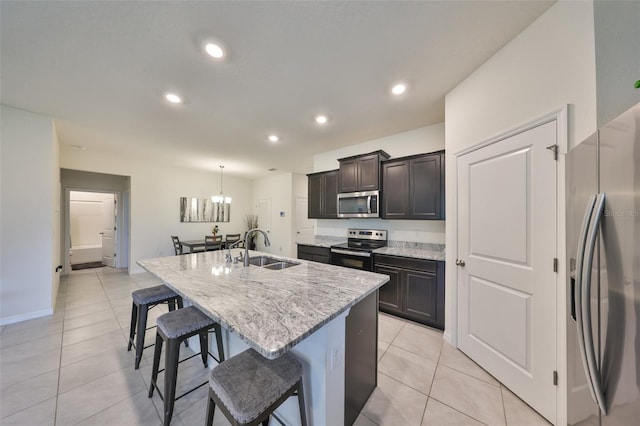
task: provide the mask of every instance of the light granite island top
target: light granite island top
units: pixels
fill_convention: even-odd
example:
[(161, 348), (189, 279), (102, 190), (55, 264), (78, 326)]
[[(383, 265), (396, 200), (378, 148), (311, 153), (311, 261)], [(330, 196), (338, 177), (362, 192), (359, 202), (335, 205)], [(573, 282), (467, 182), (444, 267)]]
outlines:
[[(388, 276), (379, 274), (284, 257), (249, 250), (250, 257), (261, 255), (275, 257), (300, 264), (281, 270), (272, 270), (252, 265), (244, 267), (242, 263), (225, 263), (224, 251), (211, 251), (202, 253), (142, 260), (137, 263), (230, 331), (237, 334), (253, 348), (267, 358), (273, 359), (281, 355), (328, 322), (363, 299), (389, 280)], [(233, 250), (234, 257), (239, 251)]]
[[(366, 401), (368, 394), (363, 395), (358, 403), (354, 404), (350, 389), (365, 386), (372, 391), (376, 382), (377, 358), (377, 289), (390, 280), (386, 275), (250, 251), (250, 256), (269, 256), (300, 264), (281, 270), (273, 270), (251, 265), (245, 268), (242, 263), (225, 263), (224, 251), (205, 252), (137, 261), (142, 267), (223, 326), (224, 345), (227, 356), (234, 356), (249, 346), (271, 360), (290, 350), (304, 365), (305, 397), (310, 424), (322, 425), (351, 423)], [(368, 377), (354, 379), (358, 382), (353, 386), (350, 375), (354, 364), (361, 363), (360, 358), (352, 359), (352, 348), (347, 359), (346, 347), (353, 340), (358, 348), (368, 346), (357, 339), (368, 335), (370, 344), (365, 353), (361, 351), (362, 360), (372, 368)], [(276, 412), (288, 424), (299, 424), (297, 401), (286, 401)], [(230, 251), (235, 258), (239, 253), (238, 249)], [(193, 341), (194, 351), (198, 343)]]

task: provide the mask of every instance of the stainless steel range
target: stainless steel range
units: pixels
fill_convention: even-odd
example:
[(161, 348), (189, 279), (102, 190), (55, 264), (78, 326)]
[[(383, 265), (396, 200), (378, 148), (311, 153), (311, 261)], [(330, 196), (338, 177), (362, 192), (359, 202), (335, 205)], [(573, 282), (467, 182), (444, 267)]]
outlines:
[(373, 251), (378, 248), (387, 246), (387, 230), (382, 230), (347, 229), (348, 242), (331, 246), (331, 264), (356, 269), (373, 271)]

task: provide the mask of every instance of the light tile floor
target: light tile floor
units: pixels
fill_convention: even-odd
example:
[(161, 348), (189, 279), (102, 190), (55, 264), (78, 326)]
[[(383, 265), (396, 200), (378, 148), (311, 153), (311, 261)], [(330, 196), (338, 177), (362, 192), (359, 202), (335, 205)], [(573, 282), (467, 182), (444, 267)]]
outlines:
[[(51, 316), (0, 327), (0, 424), (31, 426), (58, 425), (161, 425), (162, 403), (156, 393), (151, 400), (147, 396), (153, 350), (146, 349), (139, 371), (133, 369), (133, 352), (126, 351), (131, 309), (131, 291), (159, 284), (158, 280), (148, 274), (129, 275), (124, 271), (107, 268), (99, 268), (75, 272), (62, 278), (55, 313)], [(357, 421), (357, 426), (378, 425), (549, 425), (546, 421), (458, 350), (443, 342), (442, 334), (438, 331), (380, 313), (379, 320), (379, 362), (378, 385)], [(205, 419), (207, 386), (204, 386), (176, 402), (172, 424), (178, 426), (203, 425)], [(182, 364), (178, 376), (178, 393), (206, 380), (207, 372), (197, 357)], [(157, 307), (150, 312), (150, 326), (158, 316), (166, 311), (166, 307)], [(215, 426), (229, 425), (222, 415), (216, 415)], [(153, 342), (155, 332), (151, 329), (147, 334), (147, 344)]]

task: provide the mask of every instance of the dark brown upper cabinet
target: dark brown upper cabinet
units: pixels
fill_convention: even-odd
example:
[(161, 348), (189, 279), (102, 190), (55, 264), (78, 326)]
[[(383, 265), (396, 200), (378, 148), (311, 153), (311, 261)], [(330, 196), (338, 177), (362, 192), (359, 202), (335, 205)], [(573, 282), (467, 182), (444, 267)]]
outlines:
[(380, 190), (380, 167), (381, 161), (388, 159), (389, 155), (385, 152), (380, 150), (367, 154), (349, 157), (338, 160), (340, 164), (339, 168), (340, 186), (339, 193)]
[(338, 182), (339, 174), (337, 169), (331, 171), (308, 174), (308, 218), (321, 219), (333, 219), (337, 218), (337, 204)]
[(382, 203), (381, 214), (384, 219), (416, 219), (439, 220), (445, 219), (444, 164), (444, 150), (432, 153), (400, 158), (382, 162)]

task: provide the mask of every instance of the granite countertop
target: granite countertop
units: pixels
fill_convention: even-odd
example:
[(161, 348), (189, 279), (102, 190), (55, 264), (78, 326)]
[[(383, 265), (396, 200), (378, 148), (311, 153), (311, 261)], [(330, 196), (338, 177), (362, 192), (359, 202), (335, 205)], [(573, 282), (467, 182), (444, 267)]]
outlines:
[(319, 236), (317, 235), (309, 235), (307, 236), (302, 236), (297, 239), (296, 244), (316, 246), (328, 248), (334, 245), (348, 242), (346, 237)]
[[(136, 263), (158, 278), (231, 332), (236, 333), (250, 346), (267, 358), (277, 358), (337, 316), (363, 299), (389, 280), (386, 275), (278, 256), (273, 257), (296, 262), (301, 264), (282, 270), (271, 270), (255, 266), (244, 267), (242, 263), (226, 264), (224, 257), (225, 250), (143, 260)], [(250, 251), (250, 256), (263, 255), (272, 256), (266, 253)], [(238, 255), (240, 251), (232, 250), (232, 256)]]
[(445, 261), (445, 245), (441, 244), (423, 243), (399, 241), (389, 240), (388, 246), (374, 250), (374, 253), (381, 254), (405, 257), (441, 261)]

